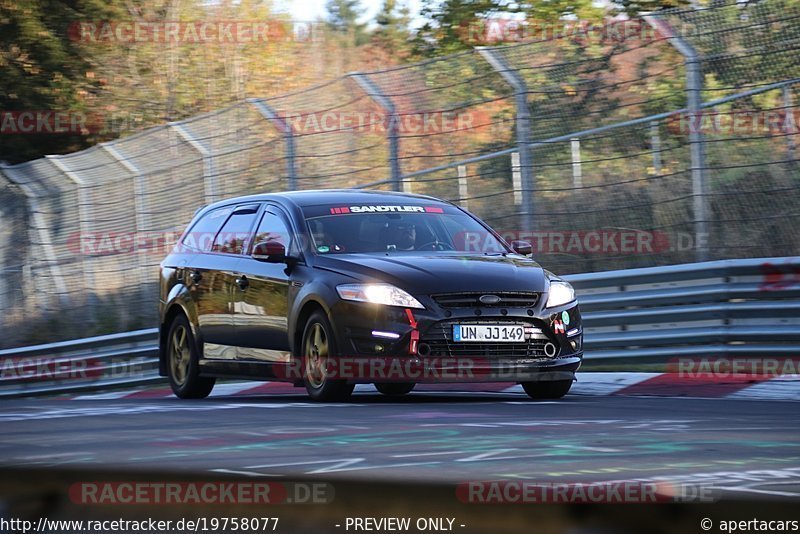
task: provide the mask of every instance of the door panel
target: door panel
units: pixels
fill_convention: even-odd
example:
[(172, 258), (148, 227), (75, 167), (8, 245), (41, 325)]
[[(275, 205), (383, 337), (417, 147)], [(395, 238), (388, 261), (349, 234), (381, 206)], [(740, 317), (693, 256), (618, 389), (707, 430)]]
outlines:
[(260, 206), (259, 204), (249, 204), (236, 207), (216, 234), (210, 246), (210, 253), (198, 254), (195, 264), (187, 272), (188, 279), (197, 279), (196, 298), (204, 358), (210, 359), (232, 360), (236, 358), (236, 347), (237, 343), (233, 310), (234, 304), (238, 298), (239, 286), (239, 266), (243, 260), (242, 252), (247, 246), (250, 233)]
[[(227, 345), (235, 344), (234, 321), (232, 311), (232, 300), (234, 293), (234, 285), (235, 273), (234, 268), (241, 258), (220, 255), (204, 254), (197, 254), (191, 266), (187, 266), (185, 274), (197, 311), (200, 339), (204, 344)], [(208, 358), (218, 357), (212, 350), (210, 354), (204, 350), (204, 356)]]
[[(288, 310), (289, 277), (287, 265), (283, 263), (267, 263), (246, 256), (239, 266), (241, 274), (247, 279), (247, 288), (241, 291), (233, 309), (240, 359), (247, 359), (273, 361), (289, 361)], [(274, 208), (268, 207), (265, 211), (252, 241), (254, 245), (266, 241), (277, 241), (283, 244), (288, 252), (291, 242), (288, 227), (281, 214)]]

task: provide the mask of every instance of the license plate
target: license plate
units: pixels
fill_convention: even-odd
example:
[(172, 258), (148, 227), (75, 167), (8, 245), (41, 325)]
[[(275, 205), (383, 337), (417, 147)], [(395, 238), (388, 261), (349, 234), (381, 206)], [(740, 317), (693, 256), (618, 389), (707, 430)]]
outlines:
[(525, 340), (525, 331), (523, 326), (505, 325), (459, 325), (457, 324), (453, 326), (453, 340), (456, 342), (521, 342)]

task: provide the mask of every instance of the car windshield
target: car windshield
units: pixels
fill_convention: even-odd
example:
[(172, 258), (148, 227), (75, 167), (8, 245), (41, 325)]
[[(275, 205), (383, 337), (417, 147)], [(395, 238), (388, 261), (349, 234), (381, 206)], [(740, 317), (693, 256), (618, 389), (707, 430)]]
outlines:
[(432, 206), (381, 205), (377, 206), (315, 206), (305, 209), (306, 219), (314, 250), (320, 254), (415, 252), (439, 252), (504, 253), (511, 251), (480, 223), (455, 207), (446, 205)]

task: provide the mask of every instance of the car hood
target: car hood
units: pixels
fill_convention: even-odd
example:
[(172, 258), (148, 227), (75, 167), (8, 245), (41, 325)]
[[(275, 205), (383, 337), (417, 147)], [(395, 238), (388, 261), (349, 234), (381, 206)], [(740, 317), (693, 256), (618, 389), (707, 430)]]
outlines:
[(413, 294), (428, 294), (479, 291), (525, 291), (544, 292), (547, 278), (545, 272), (538, 263), (526, 257), (515, 255), (436, 255), (424, 256), (348, 254), (342, 255), (317, 256), (315, 266), (338, 272), (364, 282), (382, 281), (392, 284)]

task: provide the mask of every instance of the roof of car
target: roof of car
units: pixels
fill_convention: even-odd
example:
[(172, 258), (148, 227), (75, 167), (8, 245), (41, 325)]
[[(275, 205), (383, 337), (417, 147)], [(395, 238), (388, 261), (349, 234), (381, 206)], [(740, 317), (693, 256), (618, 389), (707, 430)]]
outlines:
[(398, 192), (376, 191), (353, 189), (327, 189), (323, 190), (307, 190), (251, 195), (227, 199), (213, 204), (218, 205), (255, 201), (286, 199), (301, 207), (342, 202), (354, 203), (397, 202), (404, 199), (415, 201), (442, 202), (446, 201), (429, 196)]

